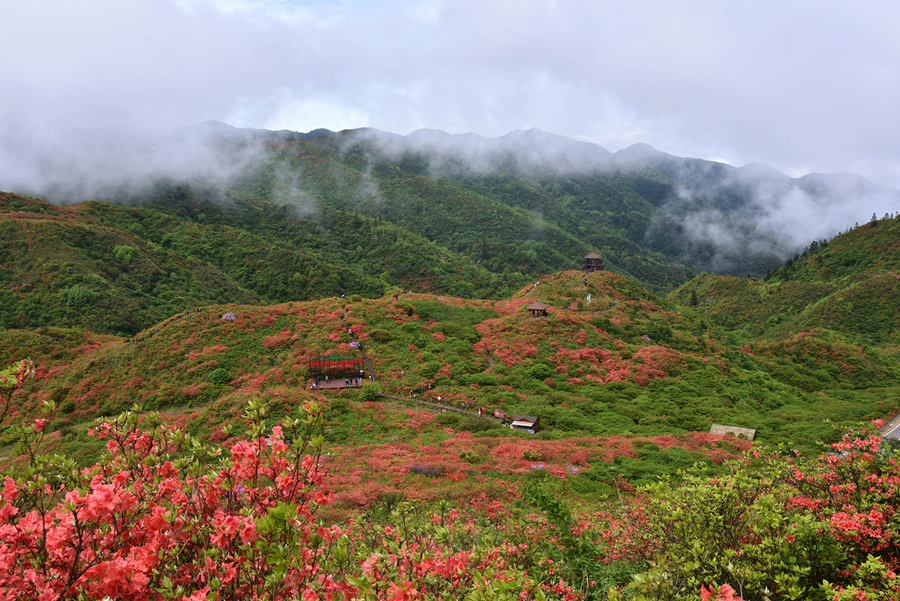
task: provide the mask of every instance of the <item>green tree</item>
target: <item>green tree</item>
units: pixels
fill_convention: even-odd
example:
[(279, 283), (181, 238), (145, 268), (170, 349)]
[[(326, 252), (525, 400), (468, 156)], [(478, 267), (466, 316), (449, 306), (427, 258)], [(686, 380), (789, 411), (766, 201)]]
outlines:
[(133, 247), (125, 245), (116, 245), (112, 251), (117, 262), (124, 264), (129, 264), (137, 251), (137, 249)]
[(100, 294), (82, 284), (77, 284), (71, 287), (63, 288), (59, 293), (60, 299), (67, 304), (70, 309), (79, 310), (91, 305), (95, 302)]

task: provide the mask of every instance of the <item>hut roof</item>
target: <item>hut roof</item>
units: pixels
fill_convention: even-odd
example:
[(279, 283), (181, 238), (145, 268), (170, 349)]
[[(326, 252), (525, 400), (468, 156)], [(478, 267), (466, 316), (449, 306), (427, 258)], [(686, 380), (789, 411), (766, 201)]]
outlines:
[(725, 425), (713, 424), (710, 430), (710, 434), (720, 435), (724, 435), (728, 433), (731, 433), (737, 436), (743, 435), (746, 439), (752, 441), (755, 437), (757, 430), (753, 429), (729, 426)]
[(534, 428), (536, 423), (538, 422), (538, 418), (534, 416), (521, 415), (517, 415), (513, 417), (511, 424), (512, 427)]
[(586, 259), (598, 259), (602, 258), (600, 255), (595, 252), (591, 252), (584, 257)]
[(549, 308), (550, 305), (540, 302), (535, 302), (525, 308), (528, 310), (531, 311), (543, 311)]
[(896, 439), (900, 439), (900, 416), (897, 416), (890, 422), (880, 430), (879, 429), (879, 434), (884, 438)]

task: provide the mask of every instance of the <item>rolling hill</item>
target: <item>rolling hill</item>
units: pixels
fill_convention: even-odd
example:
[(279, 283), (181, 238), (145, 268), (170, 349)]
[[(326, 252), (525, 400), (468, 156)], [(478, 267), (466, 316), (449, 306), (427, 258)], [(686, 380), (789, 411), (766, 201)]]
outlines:
[(897, 243), (900, 238), (900, 225), (895, 218), (869, 222), (825, 243), (815, 243), (802, 254), (788, 260), (785, 265), (761, 279), (750, 279), (702, 275), (687, 283), (671, 296), (677, 302), (694, 305), (709, 322), (750, 336), (785, 337), (797, 332), (819, 329), (833, 331), (859, 344), (897, 345), (898, 285), (900, 281), (900, 254)]
[[(51, 544), (90, 545), (103, 560), (85, 572), (73, 552), (75, 568), (54, 567), (47, 582), (64, 590), (56, 574), (71, 574), (98, 599), (134, 586), (136, 576), (174, 599), (220, 591), (281, 586), (271, 573), (307, 574), (311, 556), (329, 577), (304, 583), (398, 597), (396, 582), (440, 595), (520, 596), (523, 581), (549, 599), (604, 599), (638, 593), (658, 574), (682, 576), (664, 598), (695, 598), (699, 583), (730, 581), (736, 571), (755, 575), (746, 590), (784, 599), (784, 581), (808, 598), (828, 590), (822, 580), (884, 592), (895, 585), (892, 525), (897, 463), (886, 444), (845, 436), (842, 429), (899, 412), (897, 219), (876, 220), (806, 249), (761, 279), (699, 274), (664, 296), (626, 270), (584, 273), (570, 268), (537, 274), (579, 247), (563, 228), (548, 229), (545, 240), (566, 250), (527, 270), (538, 252), (501, 237), (505, 219), (516, 229), (519, 209), (491, 202), (506, 192), (472, 191), (456, 183), (396, 175), (387, 163), (373, 167), (372, 181), (435, 207), (441, 223), (472, 224), (446, 206), (453, 197), (482, 217), (495, 208), (497, 245), (521, 272), (491, 270), (491, 250), (478, 260), (448, 247), (454, 239), (377, 202), (377, 195), (353, 200), (338, 191), (307, 213), (285, 206), (278, 178), (257, 175), (232, 187), (228, 203), (203, 183), (158, 182), (135, 207), (92, 201), (64, 207), (13, 194), (0, 195), (3, 293), (0, 359), (4, 367), (26, 356), (36, 363), (35, 376), (10, 392), (12, 410), (0, 426), (0, 456), (7, 472), (1, 509), (15, 566), (3, 573), (23, 588)], [(357, 357), (367, 366), (362, 385), (314, 388), (312, 363), (323, 357)], [(281, 455), (294, 458), (306, 478), (296, 497), (284, 496), (290, 470), (236, 473), (258, 457), (286, 467)], [(539, 418), (535, 435), (502, 426), (498, 412)], [(648, 274), (681, 274), (657, 255), (644, 254)], [(311, 414), (320, 437), (294, 438), (296, 422)], [(337, 179), (303, 168), (325, 197)], [(155, 535), (175, 548), (143, 553)], [(108, 572), (137, 556), (153, 563)], [(536, 300), (549, 308), (537, 319), (526, 308)], [(49, 528), (25, 527), (42, 514)], [(713, 424), (735, 429), (731, 434), (712, 434)], [(489, 580), (502, 562), (506, 579)], [(388, 550), (404, 558), (392, 569)], [(734, 436), (755, 430), (754, 442)], [(822, 454), (831, 442), (840, 453)]]
[[(312, 398), (328, 408), (326, 439), (338, 457), (377, 455), (403, 442), (402, 471), (435, 444), (457, 445), (453, 461), (440, 467), (469, 483), (453, 494), (465, 494), (527, 468), (525, 458), (500, 470), (490, 450), (529, 437), (476, 418), (473, 409), (539, 416), (544, 429), (537, 439), (584, 446), (586, 455), (577, 477), (568, 477), (572, 491), (589, 496), (608, 489), (610, 460), (637, 482), (699, 459), (714, 461), (729, 442), (708, 437), (698, 448), (696, 436), (717, 423), (756, 429), (759, 441), (809, 450), (839, 434), (822, 419), (845, 425), (892, 416), (897, 409), (896, 305), (886, 304), (873, 321), (841, 320), (821, 308), (855, 295), (884, 294), (895, 263), (883, 244), (896, 238), (894, 219), (847, 233), (829, 244), (820, 263), (812, 251), (764, 281), (702, 275), (665, 298), (613, 272), (560, 271), (540, 278), (503, 300), (473, 299), (395, 289), (373, 299), (359, 295), (269, 304), (205, 304), (201, 302), (126, 338), (57, 327), (5, 330), (0, 347), (7, 361), (27, 355), (40, 365), (39, 379), (20, 395), (26, 414), (53, 399), (59, 408), (53, 425), (58, 444), (85, 462), (97, 457), (84, 432), (96, 417), (115, 415), (137, 403), (145, 411), (158, 410), (199, 437), (227, 442), (226, 426), (240, 427), (243, 406), (253, 398), (263, 399), (274, 422)], [(327, 392), (311, 390), (309, 361), (319, 356), (357, 354), (361, 344), (376, 376), (363, 387)], [(868, 268), (835, 278), (818, 265), (840, 264), (848, 257), (866, 256), (877, 248), (880, 255)], [(650, 440), (658, 452), (649, 459), (631, 451), (609, 455), (605, 447)], [(354, 497), (357, 503), (397, 489), (396, 475), (371, 481), (371, 496)], [(19, 198), (56, 216), (61, 212), (84, 213), (93, 220), (93, 204), (64, 209)], [(547, 318), (532, 318), (524, 308), (536, 300), (550, 306)], [(153, 211), (102, 206), (102, 212), (145, 211), (159, 219), (172, 218)], [(440, 414), (421, 400), (454, 410)], [(861, 230), (876, 227), (883, 241)]]

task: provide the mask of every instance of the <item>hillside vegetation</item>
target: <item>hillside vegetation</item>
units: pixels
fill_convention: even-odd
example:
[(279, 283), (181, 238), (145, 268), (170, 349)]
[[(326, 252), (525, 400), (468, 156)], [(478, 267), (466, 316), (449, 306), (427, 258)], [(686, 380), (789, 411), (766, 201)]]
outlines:
[[(618, 599), (890, 599), (900, 593), (900, 514), (896, 514), (900, 458), (893, 446), (859, 425), (900, 414), (899, 220), (879, 219), (814, 245), (780, 265), (756, 256), (759, 278), (693, 272), (642, 246), (676, 180), (673, 162), (656, 157), (659, 166), (567, 175), (503, 152), (490, 158), (504, 169), (480, 170), (447, 156), (372, 147), (367, 138), (346, 134), (269, 139), (265, 157), (223, 188), (202, 180), (162, 182), (125, 196), (64, 206), (10, 193), (0, 193), (0, 452), (5, 475), (0, 503), (0, 591), (11, 598), (199, 600), (208, 599)], [(364, 371), (332, 375), (325, 386), (313, 367), (323, 356), (358, 359)], [(578, 262), (589, 251), (600, 251), (609, 270), (583, 274)], [(513, 415), (538, 418), (536, 433), (508, 428)], [(712, 202), (740, 204), (734, 195), (720, 193)], [(547, 314), (534, 317), (527, 307), (538, 301)], [(715, 167), (686, 163), (693, 175)], [(711, 434), (713, 424), (733, 428), (729, 434)]]
[[(287, 600), (306, 590), (384, 600), (410, 595), (496, 599), (691, 599), (702, 589), (749, 599), (828, 598), (896, 592), (893, 495), (897, 461), (873, 452), (879, 441), (843, 436), (834, 426), (890, 417), (898, 411), (897, 313), (885, 308), (877, 328), (837, 319), (800, 332), (784, 327), (846, 289), (863, 296), (867, 281), (897, 282), (891, 250), (854, 231), (829, 243), (831, 261), (879, 249), (868, 268), (835, 278), (812, 268), (813, 251), (762, 281), (702, 275), (664, 299), (619, 273), (564, 270), (538, 278), (504, 299), (477, 299), (389, 288), (379, 297), (348, 296), (266, 304), (204, 303), (205, 294), (250, 293), (220, 274), (221, 288), (171, 284), (195, 282), (201, 258), (179, 270), (178, 237), (147, 243), (110, 224), (126, 210), (165, 222), (173, 218), (157, 211), (92, 204), (61, 208), (13, 196), (21, 211), (5, 223), (17, 233), (3, 273), (27, 278), (28, 268), (57, 261), (59, 277), (22, 281), (11, 299), (39, 301), (48, 319), (108, 319), (119, 296), (149, 316), (178, 302), (188, 306), (126, 337), (58, 325), (5, 329), (0, 336), (3, 364), (28, 356), (36, 367), (4, 382), (4, 451), (8, 471), (0, 513), (6, 532), (8, 567), (1, 586), (24, 592), (78, 590), (89, 598), (179, 599), (262, 595)], [(375, 376), (358, 388), (312, 389), (309, 361), (323, 355), (363, 355)], [(113, 247), (112, 257), (53, 246), (81, 227)], [(538, 434), (512, 430), (489, 418), (496, 410), (539, 417)], [(741, 459), (751, 442), (708, 432), (713, 423), (757, 430), (753, 460)], [(182, 296), (128, 296), (140, 266), (142, 282), (163, 282)], [(757, 296), (761, 290), (790, 317), (770, 322)], [(537, 300), (549, 306), (547, 317), (533, 318), (525, 308)], [(843, 454), (814, 460), (828, 442)], [(852, 483), (865, 479), (871, 486), (858, 495)], [(889, 241), (894, 221), (878, 223)], [(87, 301), (69, 302), (81, 285)], [(42, 519), (45, 530), (27, 527)]]
[(781, 337), (814, 329), (833, 331), (858, 344), (874, 344), (894, 346), (898, 343), (897, 333), (900, 272), (900, 220), (874, 220), (829, 242), (817, 243), (762, 279), (751, 279), (702, 275), (688, 282), (671, 296), (676, 302), (693, 305), (708, 322), (736, 331), (739, 335)]
[[(199, 436), (226, 441), (225, 430), (252, 398), (266, 399), (270, 419), (277, 421), (311, 398), (327, 407), (328, 439), (338, 456), (350, 444), (357, 458), (407, 444), (398, 470), (425, 460), (432, 445), (459, 445), (459, 452), (434, 460), (441, 472), (504, 477), (531, 464), (518, 452), (516, 467), (499, 468), (491, 450), (521, 438), (574, 443), (583, 462), (567, 479), (574, 494), (606, 494), (617, 472), (639, 483), (702, 459), (717, 461), (738, 449), (714, 438), (695, 439), (714, 423), (756, 429), (758, 441), (810, 451), (840, 435), (824, 419), (843, 425), (892, 416), (898, 409), (898, 366), (892, 340), (898, 314), (889, 303), (875, 332), (848, 320), (813, 324), (810, 329), (787, 329), (845, 286), (860, 295), (869, 280), (895, 281), (885, 256), (882, 271), (859, 272), (848, 280), (801, 281), (803, 261), (773, 275), (768, 282), (703, 275), (664, 299), (617, 273), (564, 271), (540, 278), (504, 300), (472, 299), (392, 289), (379, 298), (349, 297), (270, 304), (204, 304), (200, 295), (182, 311), (126, 338), (55, 327), (5, 330), (2, 347), (5, 358), (28, 356), (39, 363), (39, 380), (21, 409), (31, 413), (47, 400), (57, 402), (59, 444), (84, 461), (97, 457), (84, 432), (96, 417), (113, 416), (135, 405), (164, 412)], [(321, 355), (358, 354), (361, 345), (376, 377), (361, 389), (326, 392), (310, 390), (309, 361)], [(478, 407), (489, 417), (497, 410), (540, 417), (543, 431), (534, 438), (473, 417)], [(371, 502), (381, 492), (399, 491), (397, 478), (384, 472), (357, 503)], [(60, 310), (90, 312), (94, 307), (69, 307), (55, 290), (82, 285), (71, 281), (34, 288), (55, 296)], [(853, 232), (831, 243), (844, 252), (862, 252), (856, 241), (872, 241)], [(547, 317), (533, 318), (524, 308), (536, 300), (550, 305)], [(770, 320), (772, 306), (795, 312), (789, 320)], [(93, 206), (63, 209), (37, 203), (50, 211), (85, 212), (93, 220)], [(421, 400), (459, 410), (435, 415)], [(548, 449), (531, 456), (558, 457), (563, 471), (568, 457)], [(48, 220), (17, 217), (34, 228)], [(137, 210), (103, 206), (101, 213)], [(888, 236), (895, 222), (878, 225)]]
[[(250, 225), (233, 227), (217, 204), (206, 209), (212, 217), (196, 221), (150, 209), (93, 203), (62, 207), (6, 193), (0, 197), (3, 261), (0, 321), (4, 327), (77, 326), (129, 336), (180, 310), (211, 303), (272, 303), (340, 295), (345, 292), (380, 297), (390, 285), (414, 285), (421, 290), (450, 290), (499, 292), (506, 278), (492, 274), (461, 257), (389, 224), (356, 215), (330, 213), (332, 226), (291, 220), (289, 211), (263, 202), (239, 204), (231, 209), (244, 211), (236, 221)], [(519, 273), (511, 281), (523, 281)]]

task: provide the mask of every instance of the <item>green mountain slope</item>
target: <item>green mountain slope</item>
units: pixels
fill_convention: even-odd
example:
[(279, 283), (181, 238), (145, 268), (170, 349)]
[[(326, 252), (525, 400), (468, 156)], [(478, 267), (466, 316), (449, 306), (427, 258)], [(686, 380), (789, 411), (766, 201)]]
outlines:
[[(474, 292), (454, 290), (468, 296), (489, 296), (488, 291), (512, 290), (539, 275), (577, 267), (579, 257), (593, 250), (602, 253), (609, 269), (633, 278), (659, 293), (671, 291), (700, 270), (721, 274), (761, 276), (808, 243), (804, 237), (827, 238), (870, 211), (896, 206), (900, 193), (848, 173), (791, 178), (766, 165), (731, 166), (712, 161), (671, 156), (639, 144), (613, 154), (596, 145), (535, 130), (517, 131), (495, 139), (422, 130), (403, 136), (367, 129), (302, 133), (240, 129), (212, 122), (166, 134), (134, 131), (98, 132), (95, 140), (86, 131), (79, 150), (96, 160), (70, 160), (56, 156), (46, 156), (46, 165), (93, 165), (121, 154), (122, 170), (44, 169), (46, 179), (25, 192), (61, 203), (97, 200), (155, 208), (181, 216), (210, 217), (211, 210), (195, 211), (207, 202), (219, 204), (231, 217), (227, 225), (267, 237), (280, 230), (255, 231), (253, 211), (230, 211), (240, 203), (262, 202), (261, 207), (290, 207), (294, 218), (333, 227), (330, 214), (380, 218), (511, 281), (472, 282)], [(790, 208), (799, 204), (814, 209), (816, 218), (804, 219)], [(333, 251), (360, 246), (353, 237), (335, 243)], [(150, 147), (154, 160), (148, 162), (143, 153)], [(304, 242), (302, 251), (318, 252)]]
[[(237, 302), (259, 302), (259, 296), (239, 286), (214, 265), (191, 256), (181, 255), (141, 239), (128, 230), (108, 225), (91, 213), (89, 205), (62, 207), (4, 193), (0, 198), (0, 251), (2, 255), (0, 321), (4, 327), (77, 326), (102, 331), (131, 334), (179, 310), (225, 297)], [(147, 212), (134, 208), (135, 215)]]
[(867, 224), (852, 230), (824, 244), (816, 244), (762, 280), (703, 275), (697, 277), (672, 294), (672, 300), (694, 306), (709, 323), (740, 331), (748, 335), (781, 338), (812, 329), (831, 330), (859, 343), (875, 343), (895, 346), (898, 342), (900, 289), (900, 220), (895, 218)]
[(227, 214), (220, 205), (199, 202), (193, 210), (184, 201), (179, 205), (186, 217), (145, 208), (115, 206), (97, 202), (61, 207), (6, 193), (0, 200), (0, 243), (4, 252), (1, 324), (6, 327), (77, 326), (130, 335), (174, 313), (210, 303), (267, 303), (351, 294), (379, 296), (390, 287), (410, 287), (469, 295), (495, 295), (505, 287), (505, 281), (519, 284), (524, 277), (511, 278), (495, 275), (457, 255), (390, 224), (362, 216), (326, 210), (320, 222), (296, 220), (287, 209), (262, 201), (236, 202)]
[[(536, 275), (575, 267), (587, 252), (602, 250), (610, 269), (625, 273), (661, 291), (683, 281), (688, 271), (644, 250), (640, 244), (655, 206), (640, 193), (658, 201), (668, 183), (652, 172), (628, 173), (601, 171), (589, 174), (524, 171), (516, 165), (499, 164), (497, 172), (482, 174), (462, 164), (448, 173), (430, 172), (431, 155), (410, 150), (395, 156), (353, 131), (340, 136), (318, 138), (279, 147), (278, 152), (306, 158), (295, 166), (300, 182), (315, 181), (310, 197), (318, 192), (325, 203), (333, 203), (340, 208), (376, 215), (467, 256), (495, 272), (510, 271)], [(334, 161), (345, 170), (335, 177)]]
[[(586, 253), (601, 250), (610, 269), (626, 274), (661, 292), (684, 282), (690, 272), (659, 254), (646, 252), (640, 243), (653, 211), (670, 183), (652, 170), (616, 174), (605, 171), (590, 174), (523, 171), (514, 164), (508, 170), (486, 175), (464, 167), (445, 174), (429, 172), (430, 155), (414, 152), (393, 153), (356, 131), (287, 142), (276, 139), (250, 152), (250, 143), (221, 140), (222, 152), (250, 153), (255, 159), (224, 187), (197, 180), (162, 183), (138, 193), (112, 195), (108, 199), (120, 204), (146, 206), (184, 217), (211, 219), (267, 237), (291, 237), (295, 244), (330, 252), (356, 247), (365, 232), (346, 231), (347, 219), (358, 225), (355, 215), (380, 219), (443, 247), (495, 275), (491, 281), (482, 284), (472, 272), (465, 279), (474, 289), (442, 290), (469, 296), (489, 296), (508, 286), (507, 294), (535, 276), (577, 266)], [(285, 214), (303, 224), (301, 232), (285, 230)], [(330, 246), (317, 235), (303, 236), (310, 233), (343, 236)], [(253, 205), (270, 209), (271, 215), (247, 209)]]

